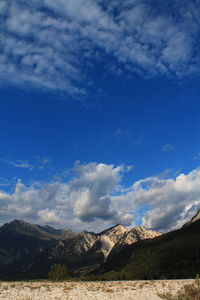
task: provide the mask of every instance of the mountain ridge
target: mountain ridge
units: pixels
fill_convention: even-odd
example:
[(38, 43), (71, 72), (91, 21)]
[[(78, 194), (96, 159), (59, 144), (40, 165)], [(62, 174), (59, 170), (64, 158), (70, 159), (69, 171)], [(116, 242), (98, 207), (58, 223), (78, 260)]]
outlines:
[(0, 227), (0, 231), (7, 230), (11, 230), (19, 232), (19, 233), (28, 234), (39, 236), (42, 238), (51, 238), (55, 239), (62, 238), (70, 238), (68, 237), (73, 236), (77, 235), (70, 230), (72, 229), (56, 229), (51, 226), (47, 225), (43, 226), (35, 224), (32, 224), (23, 220), (19, 220), (15, 219), (9, 223), (4, 224)]
[[(121, 240), (125, 243), (148, 237), (149, 236), (143, 236), (139, 237), (140, 233), (139, 232), (134, 236), (130, 234), (133, 231), (137, 232), (137, 227), (133, 227), (132, 231), (119, 224), (104, 230), (98, 233), (83, 231), (79, 233), (74, 233), (69, 229), (56, 229), (47, 225), (44, 226), (32, 224), (22, 220), (15, 220), (0, 227), (0, 277), (5, 273), (5, 265), (8, 270), (7, 275), (8, 277), (16, 273), (16, 266), (20, 266), (21, 270), (23, 274), (32, 273), (37, 274), (40, 270), (41, 276), (45, 276), (48, 272), (51, 265), (55, 263), (61, 263), (65, 264), (74, 272), (78, 272), (82, 269), (86, 269), (86, 273), (100, 266), (107, 258), (112, 248)], [(155, 232), (156, 236), (161, 234)], [(149, 231), (151, 236), (153, 232)], [(130, 235), (128, 240), (127, 235)], [(126, 238), (123, 238), (126, 234)]]
[(15, 220), (0, 227), (0, 279), (47, 278), (48, 273), (52, 265), (56, 263), (65, 264), (73, 276), (79, 276), (89, 275), (101, 279), (150, 279), (171, 278), (184, 278), (193, 277), (199, 272), (200, 266), (200, 210), (181, 228), (169, 232), (164, 234), (147, 229), (142, 226), (127, 228), (119, 224), (106, 229), (98, 233), (83, 231), (74, 234), (70, 229), (56, 229), (47, 225), (44, 226), (31, 224), (22, 220)]

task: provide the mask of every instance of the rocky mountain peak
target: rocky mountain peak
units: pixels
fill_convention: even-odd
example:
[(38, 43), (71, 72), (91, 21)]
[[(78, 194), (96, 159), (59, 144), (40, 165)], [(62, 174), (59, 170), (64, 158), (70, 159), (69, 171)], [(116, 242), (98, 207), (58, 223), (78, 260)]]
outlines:
[(1, 225), (0, 230), (2, 232), (11, 232), (28, 236), (33, 236), (40, 239), (56, 239), (54, 240), (61, 239), (66, 239), (73, 238), (77, 235), (74, 233), (69, 229), (56, 229), (48, 225), (43, 226), (34, 224), (31, 224), (23, 220), (18, 220), (16, 219), (9, 223), (5, 223), (2, 227)]
[(138, 227), (133, 227), (129, 229), (125, 232), (124, 232), (123, 236), (119, 239), (115, 245), (126, 244), (131, 244), (140, 240), (144, 239), (153, 238), (157, 236), (162, 235), (158, 232), (157, 232), (144, 228), (146, 227), (140, 226), (136, 226)]
[(117, 233), (116, 234), (118, 233), (119, 234), (123, 233), (127, 231), (127, 228), (119, 224), (117, 224), (114, 228), (113, 226), (113, 231)]
[(29, 224), (31, 223), (26, 222), (23, 220), (18, 220), (16, 219), (9, 223), (5, 223), (2, 227), (1, 225), (1, 230), (5, 230), (22, 231), (29, 231), (35, 229), (35, 225)]
[(31, 225), (23, 220), (14, 219), (13, 221), (9, 223), (5, 223), (2, 227), (4, 226), (6, 227), (10, 226), (8, 227), (18, 226)]
[(109, 228), (98, 234), (98, 238), (92, 247), (91, 252), (99, 253), (103, 253), (105, 260), (109, 254), (115, 246), (120, 247), (120, 245), (129, 244), (131, 244), (139, 240), (156, 237), (156, 236), (160, 235), (160, 233), (153, 231), (149, 230), (142, 226), (134, 227), (128, 229), (123, 226), (119, 224), (118, 224), (113, 227)]
[(128, 229), (123, 226), (119, 224), (118, 224), (114, 226), (105, 230), (98, 234), (100, 236), (105, 235), (112, 239), (116, 240), (117, 239), (124, 234), (127, 230)]

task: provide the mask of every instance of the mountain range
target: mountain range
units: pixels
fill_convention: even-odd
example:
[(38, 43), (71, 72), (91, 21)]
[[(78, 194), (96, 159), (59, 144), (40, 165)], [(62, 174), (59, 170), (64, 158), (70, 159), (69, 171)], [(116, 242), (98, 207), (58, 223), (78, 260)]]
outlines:
[(65, 264), (68, 268), (72, 276), (88, 276), (95, 279), (148, 279), (171, 278), (184, 278), (193, 277), (200, 271), (200, 210), (196, 215), (181, 228), (164, 234), (144, 228), (143, 226), (133, 227), (128, 229), (119, 224), (115, 226), (98, 233), (83, 231), (79, 233), (75, 233), (68, 229), (56, 229), (50, 226), (46, 226), (34, 225), (21, 220), (15, 220), (0, 227), (0, 279), (22, 279), (47, 278), (51, 266), (56, 263)]
[(46, 277), (51, 265), (57, 263), (66, 264), (70, 271), (76, 274), (85, 274), (97, 268), (104, 263), (113, 247), (117, 245), (131, 244), (142, 239), (151, 238), (161, 235), (160, 233), (149, 230), (141, 226), (128, 229), (120, 225), (109, 228), (99, 233), (83, 231), (79, 233), (74, 233), (69, 229), (56, 229), (50, 226), (33, 225), (22, 220), (15, 220), (10, 223), (7, 223), (0, 227), (0, 278), (42, 277)]

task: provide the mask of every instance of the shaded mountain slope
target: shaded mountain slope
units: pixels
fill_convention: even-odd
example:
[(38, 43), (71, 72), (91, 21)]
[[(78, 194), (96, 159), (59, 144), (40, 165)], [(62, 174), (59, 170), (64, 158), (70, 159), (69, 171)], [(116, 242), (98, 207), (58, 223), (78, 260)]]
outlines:
[(53, 243), (60, 238), (71, 238), (75, 235), (69, 230), (66, 231), (54, 229), (52, 227), (48, 226), (33, 225), (21, 220), (15, 220), (12, 222), (4, 225), (0, 227), (0, 277), (5, 278), (15, 276), (20, 276), (25, 273), (31, 261), (40, 253), (44, 251)]
[(200, 271), (200, 220), (198, 220), (178, 230), (172, 231), (152, 239), (143, 240), (129, 245), (124, 245), (119, 251), (115, 251), (115, 248), (111, 251), (104, 265), (99, 269), (99, 274), (105, 273), (111, 271), (115, 271), (114, 276), (123, 279), (149, 279), (172, 278), (189, 278), (194, 277)]
[(53, 239), (65, 239), (72, 238), (76, 236), (75, 232), (74, 234), (70, 229), (56, 229), (52, 227), (47, 225), (45, 226), (31, 224), (22, 220), (14, 220), (13, 222), (7, 223), (0, 227), (0, 234), (5, 233), (15, 233), (23, 235), (26, 235), (46, 240)]

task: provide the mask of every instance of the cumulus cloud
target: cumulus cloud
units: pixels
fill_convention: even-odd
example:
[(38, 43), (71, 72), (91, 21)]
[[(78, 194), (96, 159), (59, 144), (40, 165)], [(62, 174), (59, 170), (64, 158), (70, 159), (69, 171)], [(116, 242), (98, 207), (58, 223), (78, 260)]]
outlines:
[(163, 232), (180, 227), (182, 225), (195, 214), (200, 205), (200, 169), (196, 169), (186, 175), (181, 173), (174, 178), (165, 179), (157, 177), (152, 177), (137, 181), (133, 186), (128, 193), (116, 197), (117, 205), (123, 201), (130, 206), (133, 210), (148, 204), (149, 208), (144, 217), (142, 224), (148, 228), (163, 231)]
[(0, 214), (2, 222), (10, 221), (15, 218), (24, 219), (33, 223), (48, 224), (52, 224), (58, 227), (69, 227), (76, 231), (80, 231), (84, 229), (98, 231), (110, 226), (120, 223), (127, 226), (134, 225), (134, 220), (137, 220), (141, 209), (141, 214), (143, 217), (142, 224), (148, 228), (165, 232), (171, 229), (178, 228), (192, 217), (200, 206), (200, 169), (196, 169), (187, 174), (180, 174), (170, 178), (166, 178), (162, 176), (149, 177), (138, 181), (128, 188), (123, 188), (122, 180), (124, 172), (129, 170), (125, 167), (96, 163), (80, 164), (78, 161), (73, 168), (74, 175), (72, 179), (67, 182), (53, 182), (41, 185), (37, 183), (30, 186), (23, 184), (20, 180), (16, 183), (14, 192), (10, 193), (3, 191), (0, 192)]
[[(0, 1), (0, 24), (1, 28), (0, 39), (0, 75), (1, 81), (19, 84), (28, 84), (42, 88), (67, 92), (74, 97), (86, 94), (93, 80), (89, 75), (94, 68), (96, 63), (103, 63), (107, 72), (114, 70), (117, 75), (127, 71), (132, 74), (138, 73), (153, 76), (161, 75), (181, 77), (185, 75), (197, 73), (200, 61), (199, 54), (198, 33), (200, 12), (199, 7), (199, 2), (186, 0), (181, 2), (177, 0), (172, 2), (168, 0), (161, 6), (158, 2), (156, 6), (150, 1), (145, 0), (141, 1), (131, 0), (120, 1), (86, 0), (69, 1), (57, 0), (28, 1), (20, 0)], [(112, 63), (109, 62), (112, 56)]]
[(55, 210), (49, 210), (49, 208), (47, 208), (45, 209), (39, 210), (37, 214), (41, 221), (47, 224), (58, 224), (59, 222), (59, 218), (57, 214), (57, 211)]
[(14, 193), (10, 195), (2, 192), (2, 199), (6, 201), (1, 201), (1, 219), (10, 218), (23, 218), (41, 223), (56, 224), (62, 226), (67, 226), (76, 230), (82, 227), (90, 229), (90, 225), (94, 229), (101, 219), (103, 229), (105, 224), (116, 223), (130, 223), (130, 217), (128, 213), (123, 214), (114, 207), (111, 200), (111, 194), (119, 190), (119, 184), (122, 174), (125, 170), (123, 166), (116, 166), (99, 163), (80, 164), (78, 161), (73, 168), (74, 176), (68, 183), (57, 182), (53, 182), (42, 186), (37, 184), (27, 187), (20, 181), (17, 182)]

